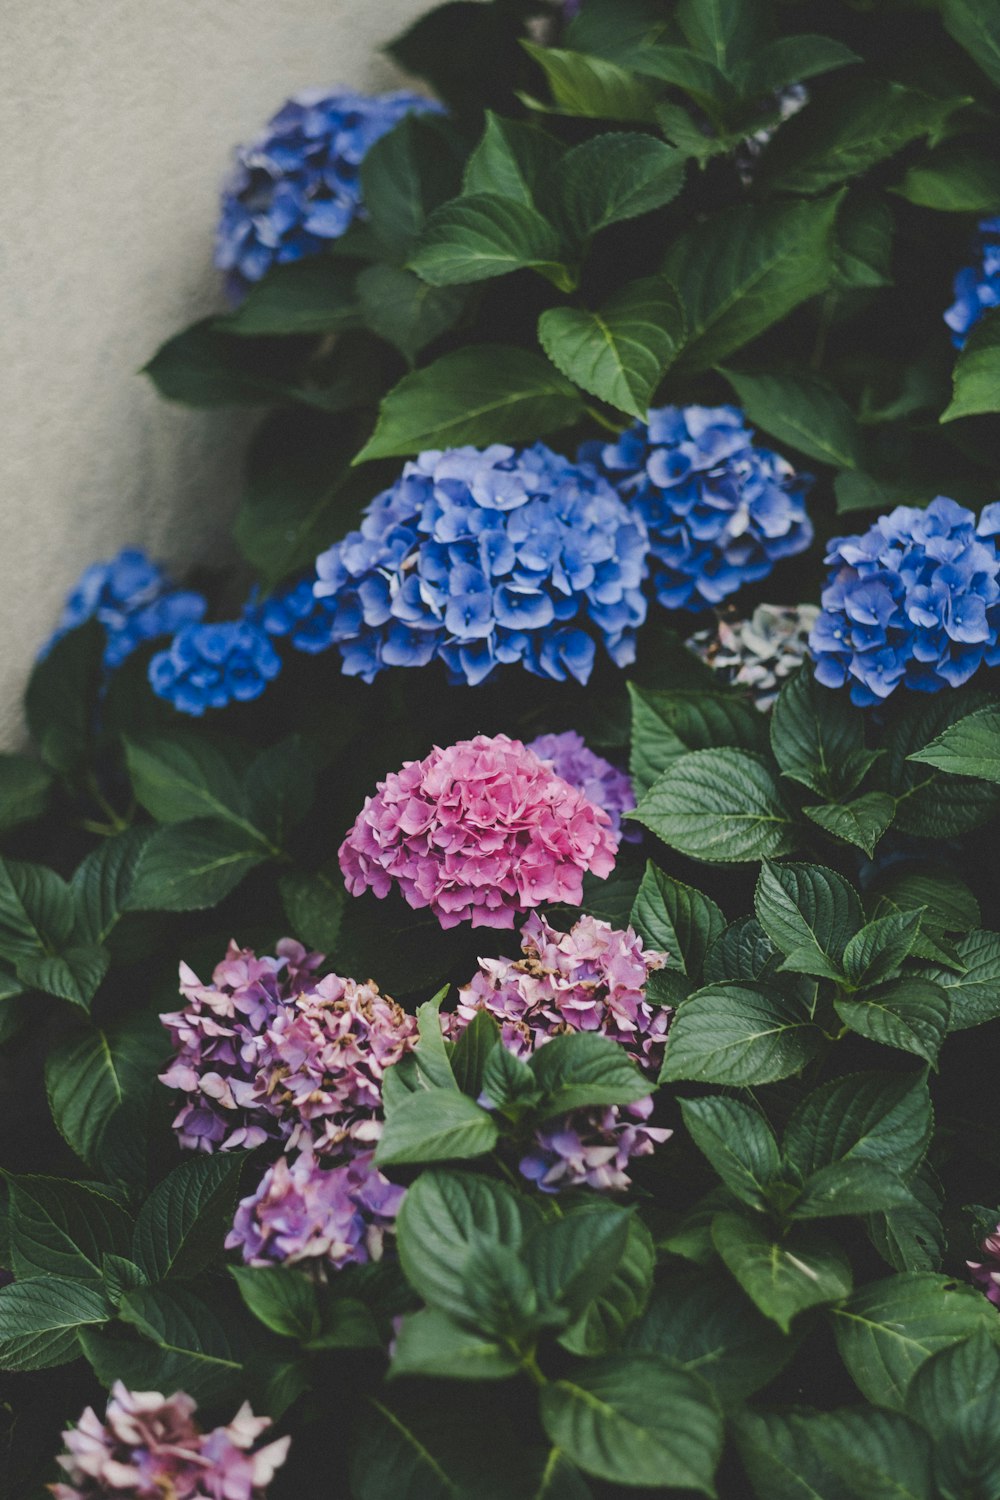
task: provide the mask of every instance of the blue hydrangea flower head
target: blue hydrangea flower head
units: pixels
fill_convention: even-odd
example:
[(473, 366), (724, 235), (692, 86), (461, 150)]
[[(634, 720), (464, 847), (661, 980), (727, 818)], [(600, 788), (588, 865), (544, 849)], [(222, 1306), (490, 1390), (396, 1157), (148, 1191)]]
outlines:
[(963, 267), (956, 275), (953, 286), (955, 301), (944, 314), (944, 320), (952, 331), (952, 342), (958, 349), (963, 346), (972, 328), (988, 310), (1000, 304), (1000, 216), (982, 221), (978, 224), (977, 265)]
[(149, 679), (155, 693), (171, 702), (180, 711), (199, 717), (207, 708), (223, 708), (234, 702), (245, 702), (259, 697), (281, 670), (281, 661), (266, 633), (248, 618), (244, 620), (187, 626), (178, 633), (168, 649), (156, 654), (149, 663)]
[(1000, 661), (1000, 558), (994, 538), (1000, 531), (1000, 503), (984, 507), (978, 526), (974, 514), (947, 497), (938, 497), (925, 509), (902, 506), (879, 518), (866, 533), (832, 539), (825, 561), (833, 567), (821, 598), (822, 610), (809, 636), (817, 681), (835, 689), (849, 683), (852, 701), (864, 707), (888, 697), (900, 685), (929, 692), (964, 684), (984, 662), (990, 666)]
[[(643, 592), (648, 542), (644, 523), (591, 464), (575, 464), (541, 444), (522, 450), (499, 444), (480, 450), (470, 447), (428, 452), (406, 465), (398, 482), (370, 503), (360, 527), (317, 558), (315, 595), (327, 611), (328, 640), (340, 648), (344, 672), (370, 681), (387, 666), (422, 666), (436, 657), (444, 660), (456, 680), (479, 684), (501, 665), (519, 662), (533, 673), (556, 680), (588, 681), (599, 641), (618, 666), (635, 659), (635, 631), (647, 614)], [(307, 630), (321, 629), (314, 615)]]
[(288, 639), (296, 649), (315, 655), (330, 648), (333, 605), (325, 599), (317, 599), (313, 589), (317, 576), (313, 573), (284, 584), (260, 601), (252, 599), (246, 611), (246, 617), (262, 628), (271, 637)]
[(581, 457), (598, 463), (642, 517), (649, 531), (656, 597), (668, 609), (697, 609), (717, 603), (743, 586), (767, 577), (778, 560), (803, 551), (814, 535), (804, 504), (811, 478), (797, 474), (786, 460), (770, 450), (754, 446), (742, 412), (736, 407), (669, 406), (647, 412), (647, 422), (632, 424), (615, 443), (590, 442), (581, 447)]
[(193, 591), (177, 590), (163, 568), (151, 561), (141, 549), (127, 548), (110, 560), (93, 563), (85, 570), (69, 594), (54, 632), (39, 654), (43, 658), (59, 638), (93, 618), (104, 628), (106, 643), (102, 662), (108, 671), (114, 670), (143, 642), (172, 632), (203, 617), (206, 607), (204, 598)]
[(253, 142), (236, 150), (234, 168), (223, 190), (221, 216), (216, 239), (215, 264), (227, 272), (230, 290), (237, 298), (273, 265), (295, 261), (324, 249), (329, 242), (340, 237), (363, 212), (359, 168), (368, 149), (410, 112), (442, 112), (442, 106), (420, 95), (403, 91), (370, 97), (342, 89), (314, 88), (292, 96), (269, 122), (264, 132)]

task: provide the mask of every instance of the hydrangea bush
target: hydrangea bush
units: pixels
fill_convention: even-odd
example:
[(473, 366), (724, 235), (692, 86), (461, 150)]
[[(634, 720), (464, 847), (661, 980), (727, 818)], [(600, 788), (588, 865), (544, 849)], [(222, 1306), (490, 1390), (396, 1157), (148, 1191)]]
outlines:
[(1000, 1375), (1000, 1198), (993, 1102), (1000, 1006), (1000, 488), (1000, 331), (997, 280), (1000, 0), (779, 5), (776, 0), (477, 0), (433, 9), (388, 46), (408, 90), (370, 97), (308, 79), (221, 177), (218, 313), (169, 339), (145, 370), (162, 397), (196, 407), (261, 406), (228, 566), (184, 580), (131, 543), (108, 561), (66, 565), (67, 600), (26, 689), (29, 747), (0, 756), (0, 1066), (6, 1106), (0, 1182), (0, 1492), (6, 1500), (480, 1500), (615, 1500), (637, 1492), (781, 1500), (987, 1500), (998, 1493), (992, 1391)]

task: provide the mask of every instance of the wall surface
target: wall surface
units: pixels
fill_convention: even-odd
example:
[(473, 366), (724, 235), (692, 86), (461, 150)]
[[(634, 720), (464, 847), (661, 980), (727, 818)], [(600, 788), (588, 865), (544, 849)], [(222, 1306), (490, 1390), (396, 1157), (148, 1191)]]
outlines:
[(166, 336), (223, 305), (211, 258), (218, 189), (233, 143), (252, 137), (290, 92), (314, 84), (343, 83), (375, 91), (400, 82), (376, 48), (429, 6), (427, 0), (99, 0), (6, 0), (3, 22), (4, 85), (0, 95), (0, 381), (0, 743), (13, 744), (22, 735), (19, 696), (38, 645), (51, 630), (66, 591), (87, 563), (134, 542), (181, 570), (195, 559), (220, 556), (238, 490), (247, 419), (234, 411), (194, 412), (163, 402), (136, 372)]

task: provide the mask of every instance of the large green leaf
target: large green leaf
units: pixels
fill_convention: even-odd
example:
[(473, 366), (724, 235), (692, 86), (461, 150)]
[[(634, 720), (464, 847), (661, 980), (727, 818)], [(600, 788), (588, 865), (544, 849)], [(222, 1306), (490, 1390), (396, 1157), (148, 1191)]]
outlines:
[(986, 707), (950, 725), (929, 744), (909, 757), (913, 761), (932, 766), (950, 774), (984, 779), (1000, 785), (1000, 708)]
[(735, 749), (694, 751), (675, 760), (660, 776), (639, 803), (634, 817), (668, 845), (686, 855), (709, 862), (724, 863), (758, 860), (787, 852), (794, 840), (793, 825), (774, 777), (764, 759)]
[(1000, 933), (984, 930), (975, 930), (962, 935), (955, 944), (956, 956), (963, 967), (960, 973), (937, 967), (925, 967), (920, 973), (944, 991), (949, 1001), (949, 1030), (955, 1031), (970, 1028), (1000, 1018)]
[(498, 1128), (494, 1119), (471, 1099), (453, 1089), (429, 1088), (403, 1096), (390, 1110), (376, 1151), (376, 1161), (381, 1166), (470, 1158), (483, 1155), (491, 1151), (498, 1138)]
[(559, 1338), (560, 1344), (572, 1353), (591, 1357), (612, 1352), (621, 1346), (627, 1330), (644, 1311), (652, 1291), (656, 1259), (656, 1250), (650, 1233), (638, 1215), (632, 1214), (629, 1218), (625, 1249), (612, 1277), (595, 1300), (588, 1305), (578, 1319)]
[(40, 816), (46, 808), (53, 780), (52, 773), (43, 765), (25, 755), (10, 753), (0, 753), (0, 830), (5, 830)]
[(126, 760), (136, 798), (159, 823), (174, 823), (207, 817), (220, 817), (256, 834), (245, 813), (244, 777), (250, 758), (234, 746), (189, 731), (174, 729), (170, 735), (132, 736), (125, 741)]
[(982, 1327), (995, 1337), (996, 1314), (986, 1299), (971, 1286), (961, 1285), (944, 1276), (927, 1273), (903, 1273), (862, 1287), (845, 1304), (832, 1310), (834, 1332), (842, 1360), (864, 1396), (875, 1405), (904, 1411), (909, 1385), (917, 1371), (931, 1355), (966, 1338)]
[(464, 195), (441, 207), (429, 218), (417, 246), (408, 259), (408, 267), (432, 286), (441, 287), (487, 280), (524, 269), (534, 269), (565, 291), (572, 290), (576, 278), (566, 261), (567, 251), (557, 229), (532, 206), (486, 192)]
[(913, 756), (946, 730), (948, 726), (978, 709), (993, 705), (993, 698), (978, 687), (970, 686), (928, 698), (925, 694), (912, 694), (912, 701), (902, 703), (897, 717), (885, 737), (888, 789), (897, 799), (895, 824), (902, 832), (940, 839), (956, 838), (985, 822), (1000, 809), (1000, 789), (984, 781), (943, 776), (933, 768), (916, 762)]
[(878, 1043), (913, 1053), (934, 1065), (944, 1039), (949, 1029), (950, 1003), (947, 992), (939, 985), (922, 978), (906, 977), (895, 983), (862, 998), (836, 1000), (835, 1007), (842, 1021), (854, 1032)]
[(568, 307), (550, 308), (540, 316), (538, 331), (543, 348), (557, 367), (585, 391), (640, 419), (644, 419), (653, 394), (683, 336), (683, 316), (675, 292), (662, 278), (652, 277), (623, 286), (597, 311)]
[(759, 1500), (869, 1500), (932, 1500), (930, 1453), (925, 1435), (899, 1414), (869, 1409), (814, 1413), (742, 1413), (737, 1422), (735, 1439)]
[(662, 1076), (665, 1081), (691, 1081), (736, 1085), (757, 1085), (776, 1081), (798, 1072), (818, 1051), (824, 1038), (809, 1016), (778, 992), (724, 984), (703, 989), (682, 1003), (671, 1024)]
[(80, 943), (98, 945), (107, 941), (125, 912), (145, 845), (152, 831), (142, 826), (127, 829), (103, 842), (84, 859), (72, 875), (71, 888), (74, 906), (74, 936)]
[(173, 1389), (176, 1381), (184, 1390), (205, 1402), (231, 1400), (242, 1380), (245, 1350), (230, 1318), (226, 1319), (201, 1297), (183, 1287), (137, 1287), (122, 1298), (118, 1315), (164, 1351), (164, 1384)]
[(948, 422), (956, 418), (1000, 411), (1000, 311), (988, 310), (969, 335), (958, 357), (953, 373), (954, 389), (953, 399), (941, 417), (941, 422)]
[(786, 1161), (806, 1180), (827, 1166), (848, 1161), (863, 1161), (887, 1164), (904, 1174), (916, 1168), (928, 1146), (933, 1124), (928, 1089), (922, 1072), (914, 1075), (865, 1072), (830, 1081), (809, 1095), (796, 1109), (787, 1127), (783, 1148)]
[(598, 135), (567, 152), (554, 171), (543, 204), (551, 191), (555, 200), (553, 214), (574, 238), (584, 240), (608, 225), (640, 216), (668, 203), (680, 192), (684, 181), (684, 154), (650, 135), (636, 132), (616, 132)]
[(864, 741), (864, 715), (837, 695), (819, 685), (808, 668), (803, 668), (784, 684), (773, 709), (770, 730), (771, 747), (783, 775), (824, 797), (839, 801), (854, 790), (878, 757), (878, 752), (866, 749)]
[(482, 137), (466, 163), (462, 189), (468, 194), (493, 193), (533, 208), (538, 192), (546, 181), (554, 176), (564, 152), (563, 145), (547, 132), (534, 125), (505, 118), (487, 110)]
[(19, 960), (17, 966), (18, 976), (30, 987), (58, 997), (85, 1010), (89, 1009), (90, 1003), (108, 969), (110, 960), (108, 952), (100, 946), (88, 944), (67, 947), (58, 955), (29, 955)]
[(77, 1328), (105, 1323), (112, 1314), (102, 1291), (69, 1278), (47, 1275), (0, 1287), (0, 1369), (7, 1371), (38, 1370), (66, 1363), (79, 1355)]
[(726, 1096), (710, 1096), (705, 1098), (680, 1101), (684, 1125), (694, 1141), (731, 1192), (750, 1207), (760, 1210), (768, 1208), (767, 1189), (780, 1170), (780, 1158), (776, 1138), (759, 1111), (737, 1099)]
[(762, 12), (758, 7), (743, 0), (678, 0), (676, 19), (689, 44), (726, 74), (732, 73), (757, 47), (763, 39)]
[(459, 288), (430, 286), (412, 272), (394, 266), (374, 265), (364, 269), (358, 276), (357, 290), (363, 318), (368, 328), (400, 350), (411, 364), (418, 353), (454, 325), (465, 307), (465, 293)]
[(524, 42), (525, 49), (544, 72), (553, 97), (555, 113), (605, 120), (651, 122), (654, 118), (655, 92), (647, 82), (630, 70), (606, 59), (578, 52)]
[(112, 1120), (131, 1103), (144, 1097), (169, 1048), (165, 1032), (155, 1017), (139, 1014), (102, 1029), (95, 1025), (75, 1029), (58, 1041), (47, 1054), (45, 1064), (46, 1092), (55, 1124), (72, 1149), (93, 1169), (99, 1165), (101, 1141)]
[(232, 1266), (230, 1270), (245, 1304), (258, 1320), (276, 1334), (306, 1342), (320, 1336), (321, 1320), (317, 1286), (304, 1271), (294, 1266), (273, 1265), (260, 1267)]
[(501, 1341), (483, 1336), (464, 1328), (438, 1309), (429, 1307), (405, 1316), (395, 1340), (389, 1378), (419, 1375), (446, 1379), (479, 1381), (508, 1378), (520, 1371), (520, 1358)]
[(556, 1036), (532, 1055), (528, 1065), (543, 1096), (539, 1105), (543, 1118), (563, 1114), (578, 1109), (616, 1104), (625, 1105), (646, 1097), (651, 1091), (650, 1080), (641, 1074), (619, 1043), (597, 1033), (580, 1031)]
[(543, 1306), (566, 1309), (571, 1317), (577, 1317), (605, 1290), (618, 1268), (626, 1249), (631, 1215), (627, 1210), (606, 1204), (584, 1205), (558, 1219), (545, 1221), (536, 1228), (525, 1244), (523, 1258)]
[(10, 1267), (19, 1281), (38, 1276), (67, 1276), (99, 1285), (103, 1282), (102, 1261), (106, 1253), (127, 1255), (131, 1238), (131, 1224), (119, 1204), (103, 1193), (67, 1179), (31, 1175), (8, 1178), (10, 1193)]
[(151, 1281), (192, 1276), (219, 1257), (221, 1244), (232, 1219), (241, 1168), (244, 1160), (244, 1153), (222, 1153), (185, 1162), (173, 1170), (157, 1187), (143, 1205), (136, 1220), (131, 1256)]
[(896, 809), (896, 800), (889, 794), (872, 790), (846, 803), (809, 804), (802, 807), (803, 813), (826, 833), (836, 840), (851, 844), (863, 850), (871, 859), (874, 855), (876, 847), (893, 820)]
[[(762, 750), (766, 743), (766, 730), (760, 714), (747, 702), (735, 694), (674, 688), (666, 690), (641, 688), (629, 682), (632, 725), (630, 759), (630, 771), (637, 794), (646, 791), (663, 771), (687, 750), (731, 747), (749, 750)], [(687, 651), (682, 655), (692, 662), (696, 659)]]
[(733, 387), (749, 419), (772, 436), (811, 458), (838, 468), (855, 468), (861, 464), (861, 435), (857, 422), (846, 403), (830, 385), (819, 377), (804, 371), (785, 374), (745, 373), (727, 368), (722, 372)]
[(748, 97), (761, 96), (858, 61), (858, 56), (842, 43), (831, 37), (817, 34), (800, 34), (779, 37), (759, 47), (744, 61), (740, 61), (736, 71), (736, 82), (742, 93)]
[(13, 960), (50, 954), (63, 947), (70, 939), (74, 924), (74, 909), (70, 889), (56, 873), (45, 866), (0, 858), (0, 954)]
[(92, 753), (93, 716), (102, 682), (102, 655), (106, 643), (105, 632), (94, 618), (56, 642), (33, 667), (25, 694), (25, 713), (30, 734), (44, 763), (64, 775), (75, 779)]
[(850, 1293), (852, 1284), (849, 1263), (836, 1242), (798, 1229), (779, 1240), (759, 1218), (750, 1219), (738, 1214), (726, 1212), (717, 1214), (712, 1222), (712, 1240), (730, 1271), (761, 1312), (787, 1333), (794, 1316), (808, 1308), (842, 1299)]
[(340, 331), (357, 325), (359, 309), (354, 289), (356, 267), (347, 261), (321, 255), (308, 257), (290, 264), (273, 266), (263, 280), (252, 286), (238, 309), (215, 324), (222, 331), (244, 335), (322, 334)]
[(939, 1500), (962, 1500), (970, 1494), (994, 1494), (1000, 1486), (1000, 1348), (983, 1328), (967, 1339), (933, 1355), (918, 1371), (909, 1388), (905, 1410), (935, 1439), (935, 1478)]
[(1000, 201), (1000, 161), (974, 145), (958, 141), (948, 143), (910, 164), (900, 184), (892, 190), (916, 205), (941, 211), (965, 213), (973, 212), (990, 213)]
[(820, 865), (764, 863), (756, 888), (755, 907), (758, 919), (773, 942), (786, 956), (784, 968), (825, 978), (839, 979), (845, 947), (864, 922), (860, 897), (844, 877)]
[(941, 11), (946, 28), (955, 39), (969, 54), (996, 87), (1000, 87), (1000, 7), (995, 0), (942, 0)]
[(678, 288), (687, 323), (686, 343), (677, 363), (690, 370), (707, 369), (755, 338), (828, 284), (831, 262), (832, 230), (840, 199), (836, 195), (817, 201), (743, 205), (727, 210), (683, 232), (673, 242), (662, 267), (666, 278)]
[(437, 116), (410, 114), (366, 150), (360, 168), (360, 185), (373, 236), (387, 257), (401, 263), (418, 239), (431, 212), (459, 191), (462, 167), (461, 149), (448, 123)]
[(876, 985), (895, 976), (904, 960), (910, 955), (918, 936), (922, 913), (918, 910), (891, 913), (869, 923), (852, 937), (845, 948), (843, 958), (844, 973), (851, 989)]
[(217, 818), (200, 818), (192, 821), (165, 825), (156, 830), (145, 846), (129, 901), (131, 910), (189, 911), (214, 906), (233, 890), (248, 873), (268, 857), (268, 852), (259, 839), (230, 822)]
[(678, 1488), (714, 1495), (713, 1477), (722, 1447), (722, 1418), (710, 1388), (696, 1376), (655, 1354), (633, 1352), (582, 1365), (562, 1378), (545, 1384), (540, 1395), (541, 1420), (549, 1438), (586, 1472), (615, 1484)]
[(477, 345), (459, 349), (404, 377), (383, 400), (374, 433), (355, 461), (360, 463), (373, 458), (414, 454), (429, 448), (533, 439), (553, 429), (571, 425), (579, 415), (583, 404), (577, 390), (540, 354), (506, 345)]
[(649, 946), (667, 953), (667, 967), (678, 970), (696, 980), (700, 979), (706, 954), (710, 946), (725, 930), (725, 917), (715, 902), (701, 892), (674, 879), (649, 861), (628, 920)]

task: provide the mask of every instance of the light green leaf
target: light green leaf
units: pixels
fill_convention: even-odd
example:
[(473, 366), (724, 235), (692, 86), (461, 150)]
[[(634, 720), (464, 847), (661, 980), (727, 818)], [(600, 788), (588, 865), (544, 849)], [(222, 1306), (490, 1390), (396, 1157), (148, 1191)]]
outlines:
[(468, 194), (495, 194), (531, 207), (535, 207), (536, 197), (545, 182), (555, 176), (565, 149), (555, 138), (535, 125), (504, 118), (487, 109), (483, 134), (466, 164), (462, 190)]
[(701, 1082), (736, 1085), (755, 1085), (777, 1081), (800, 1071), (819, 1049), (823, 1039), (816, 1025), (782, 994), (734, 985), (720, 985), (704, 989), (682, 1002), (671, 1024), (661, 1080)]
[(933, 766), (949, 774), (980, 778), (1000, 785), (1000, 708), (986, 707), (950, 725), (929, 744), (909, 757), (913, 761)]
[(488, 192), (462, 196), (436, 210), (429, 218), (418, 243), (406, 265), (431, 286), (442, 287), (491, 279), (522, 269), (535, 269), (563, 291), (573, 290), (576, 277), (564, 259), (566, 252), (557, 229), (533, 207)]
[[(554, 101), (554, 113), (605, 120), (651, 122), (654, 118), (655, 93), (649, 85), (632, 71), (606, 59), (574, 51), (522, 42), (525, 50), (544, 72)], [(536, 108), (536, 101), (526, 100)]]
[(757, 7), (742, 0), (679, 0), (676, 10), (676, 19), (689, 44), (712, 62), (725, 74), (729, 75), (757, 48), (762, 39), (761, 13)]
[(764, 1223), (733, 1213), (720, 1213), (712, 1221), (712, 1240), (730, 1271), (761, 1312), (787, 1333), (795, 1316), (808, 1308), (842, 1299), (851, 1292), (851, 1267), (836, 1242), (798, 1229), (777, 1241)]
[(953, 375), (954, 393), (952, 401), (941, 416), (941, 422), (949, 422), (957, 418), (1000, 411), (1000, 311), (988, 310), (971, 332), (958, 356)]
[(483, 1155), (491, 1151), (498, 1138), (498, 1128), (492, 1117), (472, 1100), (453, 1089), (427, 1088), (400, 1098), (388, 1115), (376, 1152), (376, 1163), (380, 1166), (470, 1158)]
[(948, 143), (911, 164), (900, 183), (892, 191), (918, 206), (946, 212), (973, 213), (991, 213), (1000, 201), (1000, 161), (973, 145), (957, 141)]
[(682, 853), (710, 863), (733, 863), (774, 857), (789, 850), (794, 841), (793, 825), (774, 777), (764, 759), (733, 749), (695, 751), (679, 758), (666, 769), (639, 802), (634, 817), (668, 845)]
[(643, 421), (651, 398), (682, 337), (683, 317), (675, 292), (662, 278), (652, 277), (625, 285), (598, 311), (565, 307), (550, 308), (541, 315), (538, 326), (539, 340), (552, 362), (581, 388)]

